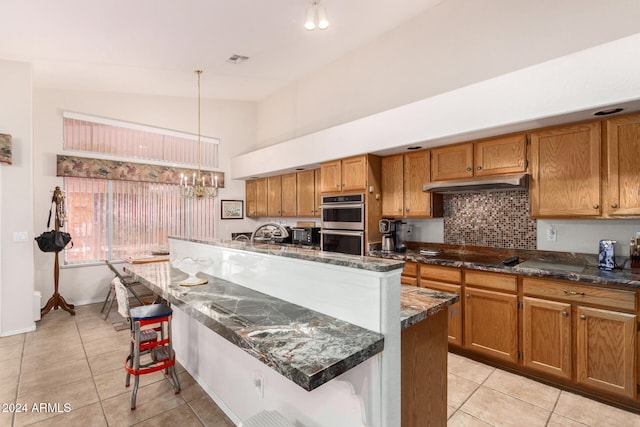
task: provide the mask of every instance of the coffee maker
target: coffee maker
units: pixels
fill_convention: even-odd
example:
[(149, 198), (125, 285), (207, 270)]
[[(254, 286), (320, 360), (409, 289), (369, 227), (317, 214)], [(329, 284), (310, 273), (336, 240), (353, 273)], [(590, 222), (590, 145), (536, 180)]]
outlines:
[(406, 252), (408, 239), (409, 227), (407, 223), (401, 220), (394, 221), (395, 236), (394, 240), (395, 246), (395, 252)]
[(383, 252), (393, 252), (395, 249), (395, 222), (388, 219), (381, 219), (379, 222), (379, 230), (382, 235), (382, 243), (381, 248)]

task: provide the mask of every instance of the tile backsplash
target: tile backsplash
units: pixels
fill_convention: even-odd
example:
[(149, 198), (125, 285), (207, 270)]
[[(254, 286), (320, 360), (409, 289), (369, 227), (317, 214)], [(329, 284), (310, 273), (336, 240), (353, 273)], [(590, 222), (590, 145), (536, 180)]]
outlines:
[(536, 249), (537, 229), (536, 220), (530, 218), (529, 201), (529, 194), (527, 190), (512, 190), (504, 191), (457, 193), (444, 195), (444, 242), (448, 244), (483, 246), (497, 248)]

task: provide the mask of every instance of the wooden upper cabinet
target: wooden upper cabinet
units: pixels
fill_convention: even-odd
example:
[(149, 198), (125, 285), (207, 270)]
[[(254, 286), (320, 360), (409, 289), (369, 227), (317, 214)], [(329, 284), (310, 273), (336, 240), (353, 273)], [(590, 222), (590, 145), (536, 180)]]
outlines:
[(282, 212), (282, 183), (281, 176), (267, 177), (267, 192), (268, 196), (267, 209), (268, 216), (281, 216)]
[(366, 191), (368, 173), (367, 162), (367, 155), (362, 155), (344, 159), (342, 159), (342, 192), (361, 191)]
[(248, 180), (245, 182), (246, 214), (247, 217), (256, 217), (256, 184), (255, 180)]
[(319, 208), (320, 204), (318, 195), (319, 191), (318, 186), (320, 173), (319, 169), (297, 172), (297, 215), (303, 217), (308, 217), (319, 216)]
[(340, 192), (342, 187), (342, 178), (341, 167), (342, 165), (341, 160), (337, 160), (333, 161), (327, 162), (321, 164), (321, 192), (325, 193), (328, 192)]
[(430, 157), (429, 150), (423, 150), (411, 153), (395, 155), (381, 158), (381, 167), (382, 217), (391, 217), (422, 218), (441, 216), (441, 209), (432, 210), (432, 206), (442, 199), (441, 195), (422, 191), (422, 186), (430, 181)]
[(465, 143), (431, 149), (431, 177), (432, 181), (442, 181), (469, 178), (473, 177), (473, 143)]
[(267, 178), (261, 178), (255, 180), (256, 202), (255, 217), (264, 217), (268, 215), (268, 191)]
[(526, 134), (518, 134), (509, 136), (484, 140), (474, 142), (474, 175), (479, 177), (481, 176), (505, 174), (522, 173), (526, 172), (527, 167), (526, 156)]
[(281, 176), (281, 216), (286, 216), (293, 217), (297, 215), (297, 173), (289, 173)]
[(404, 155), (404, 197), (405, 217), (429, 217), (442, 216), (441, 207), (442, 195), (438, 195), (422, 191), (423, 185), (430, 182), (430, 154), (429, 150), (423, 150)]
[(343, 159), (327, 162), (321, 164), (321, 192), (325, 193), (346, 192), (365, 191), (367, 187), (368, 169), (367, 154)]
[(403, 182), (404, 156), (401, 154), (381, 158), (381, 182), (382, 204), (382, 217), (400, 217), (404, 215), (404, 187)]
[(554, 217), (596, 217), (601, 214), (600, 179), (601, 127), (599, 122), (586, 123), (554, 128), (531, 133), (531, 171), (530, 194), (531, 216), (535, 218)]
[(640, 216), (640, 114), (628, 116), (607, 120), (606, 125), (607, 171), (608, 178), (605, 190), (606, 200), (604, 207), (604, 211), (607, 216)]

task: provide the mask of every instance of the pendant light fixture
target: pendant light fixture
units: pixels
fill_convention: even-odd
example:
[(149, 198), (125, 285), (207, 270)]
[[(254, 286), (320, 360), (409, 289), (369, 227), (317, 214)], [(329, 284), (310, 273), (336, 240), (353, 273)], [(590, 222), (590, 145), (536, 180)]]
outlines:
[(326, 10), (324, 6), (320, 5), (320, 0), (311, 0), (306, 12), (305, 28), (310, 31), (314, 30), (317, 27), (322, 30), (328, 28), (329, 24), (327, 15)]
[(194, 172), (191, 178), (181, 173), (180, 186), (181, 197), (190, 199), (215, 198), (218, 194), (218, 187), (217, 176), (212, 173), (208, 175), (203, 174), (201, 170), (201, 110), (200, 87), (200, 78), (203, 70), (195, 70), (198, 82), (198, 135), (197, 172)]

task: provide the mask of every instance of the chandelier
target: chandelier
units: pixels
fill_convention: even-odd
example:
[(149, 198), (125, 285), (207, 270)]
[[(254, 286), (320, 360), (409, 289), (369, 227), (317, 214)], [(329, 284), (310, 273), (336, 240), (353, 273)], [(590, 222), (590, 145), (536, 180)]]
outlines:
[(198, 167), (197, 172), (194, 172), (191, 178), (185, 174), (181, 174), (180, 181), (180, 193), (183, 198), (191, 199), (214, 198), (218, 196), (218, 185), (217, 176), (213, 173), (207, 175), (202, 173), (201, 168), (201, 122), (200, 77), (203, 71), (201, 70), (194, 70), (198, 77), (198, 154), (197, 159)]

